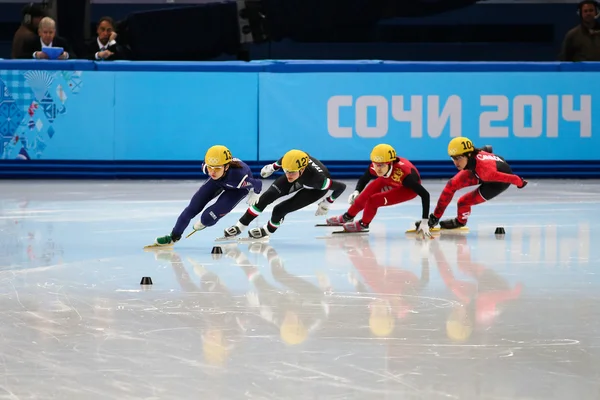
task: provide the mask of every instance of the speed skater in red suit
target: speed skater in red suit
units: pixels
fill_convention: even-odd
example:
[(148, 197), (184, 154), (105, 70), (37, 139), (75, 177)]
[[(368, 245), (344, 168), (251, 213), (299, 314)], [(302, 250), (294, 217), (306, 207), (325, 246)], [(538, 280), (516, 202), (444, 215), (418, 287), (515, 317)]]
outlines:
[[(448, 146), (448, 153), (459, 172), (448, 181), (439, 198), (434, 212), (429, 216), (428, 222), (430, 229), (439, 224), (442, 229), (455, 229), (465, 226), (470, 215), (472, 206), (489, 201), (503, 192), (512, 184), (520, 189), (525, 187), (528, 182), (522, 178), (514, 174), (508, 163), (501, 157), (492, 153), (491, 145), (481, 149), (475, 148), (471, 140), (465, 137), (456, 137), (451, 140)], [(473, 185), (480, 185), (476, 189), (465, 194), (459, 198), (457, 206), (457, 217), (441, 221), (440, 220), (456, 191)], [(417, 221), (417, 230), (422, 221)]]
[[(370, 156), (371, 164), (368, 169), (358, 182), (355, 192), (350, 195), (349, 201), (352, 205), (343, 215), (332, 217), (326, 220), (327, 225), (334, 226), (343, 226), (344, 230), (350, 232), (359, 232), (368, 230), (369, 225), (374, 218), (379, 207), (390, 206), (411, 200), (419, 196), (422, 202), (422, 223), (416, 232), (424, 236), (431, 237), (427, 219), (430, 207), (430, 194), (422, 185), (421, 178), (417, 169), (409, 160), (397, 156), (394, 148), (388, 144), (379, 144), (373, 148)], [(353, 220), (360, 211), (364, 211), (362, 217), (358, 222)], [(367, 185), (368, 181), (374, 177), (374, 181)]]

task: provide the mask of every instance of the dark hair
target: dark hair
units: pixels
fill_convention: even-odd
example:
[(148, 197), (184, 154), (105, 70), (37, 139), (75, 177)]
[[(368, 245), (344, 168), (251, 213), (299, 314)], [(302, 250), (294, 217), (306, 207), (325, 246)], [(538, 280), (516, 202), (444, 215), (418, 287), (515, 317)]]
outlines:
[(43, 17), (47, 16), (47, 14), (43, 5), (34, 3), (28, 3), (22, 10), (22, 14), (24, 18), (27, 14), (28, 15), (32, 18), (39, 17)]
[(594, 6), (596, 10), (597, 13), (600, 7), (598, 3), (594, 0), (583, 0), (578, 3), (578, 11), (580, 15), (584, 5), (589, 4)]
[(105, 21), (109, 23), (110, 23), (113, 28), (115, 27), (114, 19), (108, 16), (103, 16), (105, 17), (101, 17), (98, 21), (97, 26), (98, 28), (100, 24)]
[(241, 161), (232, 161), (228, 164), (230, 168), (242, 168), (242, 164)]
[(485, 148), (487, 146), (481, 147), (483, 148), (474, 147), (473, 150), (463, 154), (469, 158), (473, 158), (476, 157), (479, 152), (484, 151), (488, 152), (487, 151)]
[(36, 28), (32, 26), (34, 18), (42, 18), (48, 16), (43, 5), (34, 3), (28, 3), (22, 10), (22, 24), (23, 24), (32, 28)]

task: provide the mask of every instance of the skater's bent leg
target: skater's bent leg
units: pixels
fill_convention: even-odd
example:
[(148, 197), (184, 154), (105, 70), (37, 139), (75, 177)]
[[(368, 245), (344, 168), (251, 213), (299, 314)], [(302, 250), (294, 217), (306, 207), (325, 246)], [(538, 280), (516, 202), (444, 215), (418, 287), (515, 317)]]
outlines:
[(485, 182), (477, 189), (467, 193), (458, 200), (458, 211), (457, 220), (459, 224), (466, 225), (468, 218), (470, 215), (472, 206), (488, 201), (505, 191), (510, 185), (509, 183), (495, 182)]
[(373, 194), (367, 201), (363, 213), (362, 221), (363, 225), (368, 226), (374, 218), (379, 207), (395, 205), (415, 198), (418, 195), (413, 191), (404, 187), (398, 188), (385, 192)]
[(385, 180), (379, 177), (369, 184), (360, 194), (348, 210), (346, 214), (351, 218), (355, 217), (358, 213), (364, 209), (369, 199), (374, 195), (380, 193), (382, 189), (385, 185)]
[(286, 176), (281, 176), (261, 195), (258, 202), (254, 205), (249, 207), (245, 214), (240, 218), (239, 223), (244, 226), (248, 226), (251, 222), (263, 212), (265, 208), (279, 198), (288, 194), (293, 185), (287, 181)]
[(270, 233), (274, 233), (278, 228), (286, 215), (292, 212), (296, 211), (314, 203), (327, 194), (327, 190), (303, 189), (299, 191), (292, 197), (278, 204), (274, 207), (272, 215), (267, 227), (267, 228)]
[(182, 212), (178, 218), (176, 223), (171, 233), (171, 237), (176, 241), (179, 240), (192, 219), (201, 212), (208, 202), (221, 193), (222, 189), (218, 187), (210, 180), (203, 184), (200, 188), (194, 195), (187, 207)]
[(205, 227), (213, 226), (223, 217), (233, 210), (237, 204), (247, 196), (248, 191), (244, 189), (238, 190), (227, 190), (218, 198), (216, 202), (204, 210), (201, 216), (201, 224)]

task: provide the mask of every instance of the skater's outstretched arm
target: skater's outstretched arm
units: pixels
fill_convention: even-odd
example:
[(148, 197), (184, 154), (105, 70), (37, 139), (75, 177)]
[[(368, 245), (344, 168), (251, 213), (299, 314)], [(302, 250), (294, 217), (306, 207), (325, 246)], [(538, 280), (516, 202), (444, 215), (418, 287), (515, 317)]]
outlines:
[(329, 197), (332, 201), (336, 199), (344, 192), (346, 188), (346, 184), (340, 181), (332, 180), (331, 179), (331, 184), (329, 188), (329, 189), (333, 191), (333, 192)]
[(367, 184), (373, 179), (377, 177), (376, 175), (372, 173), (372, 169), (371, 164), (369, 167), (363, 174), (359, 179), (355, 187), (355, 191), (359, 192), (359, 193), (363, 191)]
[(404, 179), (402, 183), (404, 187), (406, 187), (412, 190), (421, 198), (422, 204), (422, 219), (428, 219), (430, 207), (430, 195), (428, 191), (423, 187), (418, 177), (417, 173), (413, 169), (413, 172)]

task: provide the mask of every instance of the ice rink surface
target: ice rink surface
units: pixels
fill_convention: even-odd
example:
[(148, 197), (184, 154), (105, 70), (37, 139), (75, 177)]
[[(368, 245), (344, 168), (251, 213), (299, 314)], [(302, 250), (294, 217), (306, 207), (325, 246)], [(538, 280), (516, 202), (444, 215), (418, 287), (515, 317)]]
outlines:
[[(380, 210), (368, 235), (330, 235), (333, 229), (313, 227), (325, 218), (314, 216), (316, 204), (289, 216), (268, 243), (223, 245), (223, 256), (215, 260), (210, 253), (216, 237), (243, 214), (245, 203), (213, 227), (181, 241), (171, 250), (146, 252), (141, 249), (159, 235), (167, 234), (201, 181), (4, 181), (0, 183), (0, 399), (542, 399), (600, 399), (600, 211), (600, 181), (532, 181), (524, 190), (511, 189), (487, 204), (474, 207), (468, 234), (444, 234), (426, 242), (404, 233), (420, 215), (420, 200)], [(355, 182), (348, 180), (348, 189), (332, 208), (330, 215), (342, 213)], [(426, 181), (434, 206), (444, 181)], [(152, 287), (139, 286), (142, 276), (152, 277)], [(270, 206), (254, 225), (265, 223), (270, 215)], [(444, 216), (454, 217), (456, 197)], [(505, 237), (493, 235), (497, 226), (505, 227)]]

